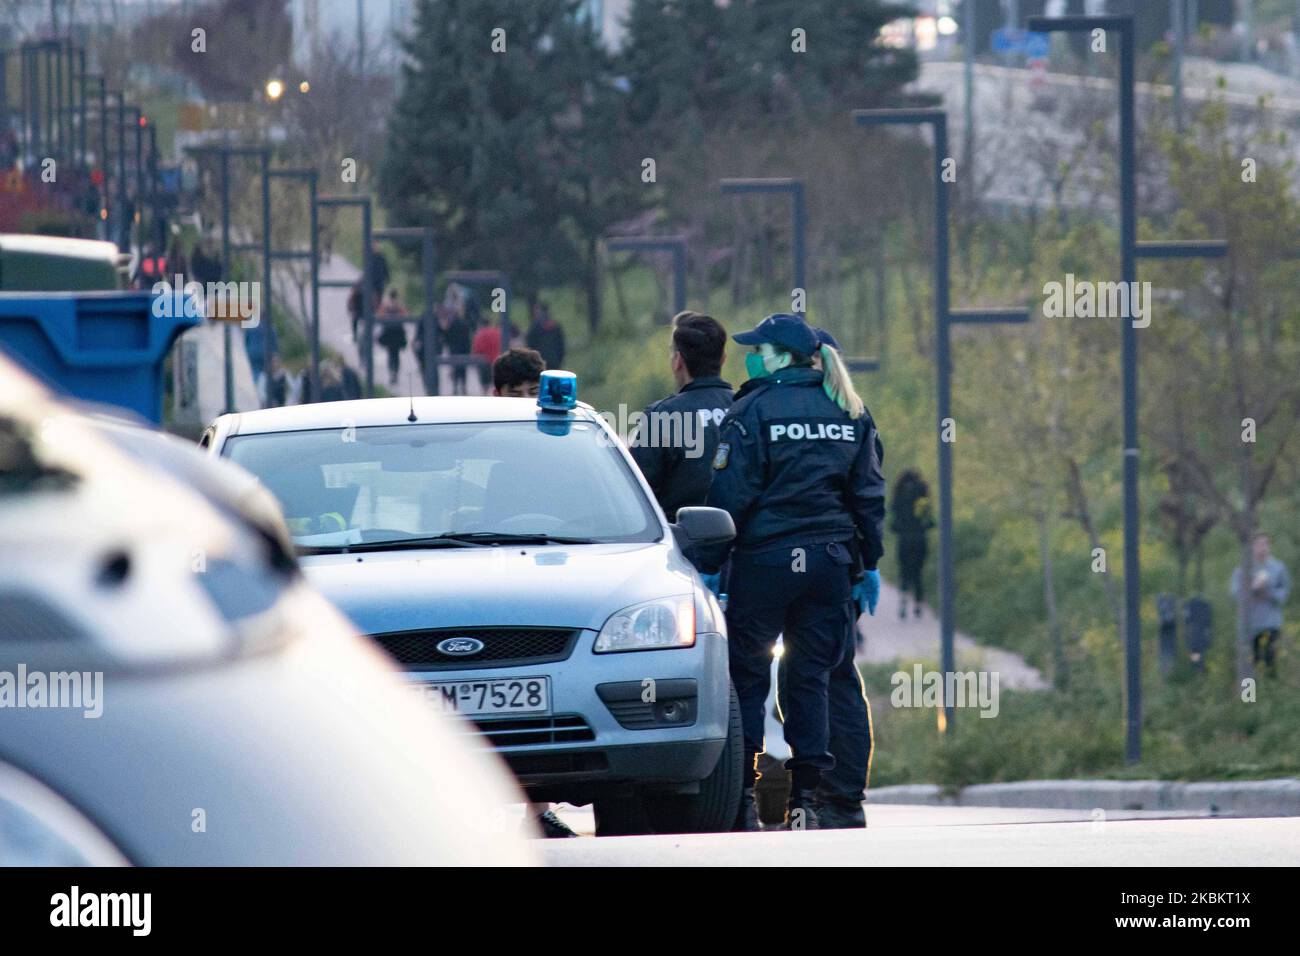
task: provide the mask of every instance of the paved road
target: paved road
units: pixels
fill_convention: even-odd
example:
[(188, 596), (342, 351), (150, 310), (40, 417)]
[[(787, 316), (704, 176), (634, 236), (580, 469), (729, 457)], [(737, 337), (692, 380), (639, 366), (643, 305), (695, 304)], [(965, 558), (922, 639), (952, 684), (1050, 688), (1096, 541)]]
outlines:
[[(906, 866), (962, 865), (1053, 866), (1300, 866), (1300, 818), (1244, 819), (1154, 819), (1142, 814), (1111, 814), (1102, 822), (1071, 811), (889, 806), (870, 806), (868, 830), (811, 832), (592, 838), (538, 841), (544, 863), (559, 866), (774, 866), (805, 865)], [(590, 814), (570, 807), (560, 811), (571, 824), (585, 830)]]

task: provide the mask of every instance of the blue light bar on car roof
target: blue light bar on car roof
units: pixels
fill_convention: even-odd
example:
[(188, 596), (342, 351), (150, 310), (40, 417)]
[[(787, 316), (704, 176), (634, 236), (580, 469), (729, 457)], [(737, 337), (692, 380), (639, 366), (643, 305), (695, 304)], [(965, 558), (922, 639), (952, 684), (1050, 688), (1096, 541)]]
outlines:
[(559, 370), (548, 370), (541, 373), (538, 400), (538, 404), (544, 411), (568, 411), (574, 409), (577, 403), (577, 382), (575, 373)]

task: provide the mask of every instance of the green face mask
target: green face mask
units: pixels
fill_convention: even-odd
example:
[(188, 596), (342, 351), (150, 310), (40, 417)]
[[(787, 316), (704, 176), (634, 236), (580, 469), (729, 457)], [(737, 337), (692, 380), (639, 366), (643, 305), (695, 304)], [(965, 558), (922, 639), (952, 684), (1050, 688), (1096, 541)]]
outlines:
[(750, 352), (745, 357), (745, 366), (749, 378), (753, 379), (765, 377), (769, 374), (764, 363), (763, 357), (760, 353), (754, 352)]

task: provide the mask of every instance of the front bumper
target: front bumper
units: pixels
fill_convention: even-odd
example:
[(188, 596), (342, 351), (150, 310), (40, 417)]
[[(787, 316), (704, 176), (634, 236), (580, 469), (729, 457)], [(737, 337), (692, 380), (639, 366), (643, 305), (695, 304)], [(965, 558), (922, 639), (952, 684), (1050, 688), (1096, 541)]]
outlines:
[[(728, 728), (729, 686), (726, 638), (716, 632), (699, 634), (693, 647), (605, 654), (594, 653), (595, 631), (583, 630), (566, 660), (506, 667), (406, 671), (412, 682), (476, 680), (547, 676), (551, 685), (551, 714), (549, 718), (483, 717), (465, 721), (466, 731), (495, 747), (533, 799), (585, 803), (602, 795), (624, 792), (642, 786), (687, 793), (711, 772), (725, 744)], [(667, 710), (629, 698), (629, 686), (644, 687), (660, 702), (669, 702)], [(675, 715), (681, 724), (665, 723)]]

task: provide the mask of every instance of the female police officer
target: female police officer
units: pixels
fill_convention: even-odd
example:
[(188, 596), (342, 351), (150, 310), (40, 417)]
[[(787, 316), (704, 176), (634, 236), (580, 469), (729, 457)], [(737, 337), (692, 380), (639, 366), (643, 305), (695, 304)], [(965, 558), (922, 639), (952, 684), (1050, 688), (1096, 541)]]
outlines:
[[(752, 331), (732, 336), (737, 343), (755, 347), (745, 360), (750, 376), (761, 381), (744, 389), (723, 422), (707, 504), (728, 510), (737, 528), (729, 575), (727, 618), (731, 677), (740, 702), (746, 753), (745, 791), (737, 829), (758, 829), (753, 793), (756, 755), (763, 751), (763, 705), (769, 689), (772, 646), (778, 633), (783, 633), (788, 684), (782, 696), (785, 735), (792, 754), (786, 765), (792, 776), (788, 813), (793, 827), (817, 828), (814, 798), (822, 772), (835, 764), (828, 750), (828, 682), (830, 673), (854, 650), (850, 637), (851, 597), (858, 568), (872, 573), (881, 554), (885, 488), (872, 421), (835, 350), (820, 345), (814, 330), (796, 315), (770, 315)], [(814, 353), (822, 358), (824, 372), (811, 367)]]

